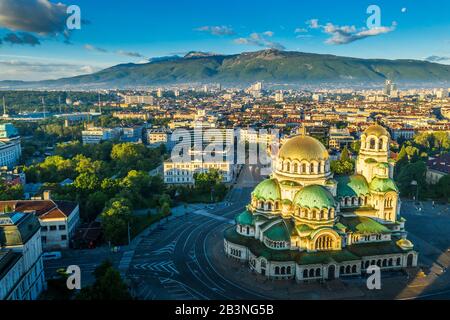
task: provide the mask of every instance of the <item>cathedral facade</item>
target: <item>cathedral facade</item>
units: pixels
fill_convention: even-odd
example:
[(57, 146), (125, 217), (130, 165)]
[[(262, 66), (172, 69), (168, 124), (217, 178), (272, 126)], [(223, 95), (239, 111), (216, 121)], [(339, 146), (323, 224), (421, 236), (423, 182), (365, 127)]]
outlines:
[(295, 279), (299, 282), (314, 280), (324, 280), (363, 274), (372, 265), (377, 265), (382, 270), (397, 270), (403, 268), (417, 266), (418, 255), (413, 245), (407, 238), (404, 219), (399, 215), (400, 209), (399, 193), (393, 178), (394, 165), (389, 156), (390, 136), (386, 129), (378, 125), (373, 125), (362, 134), (360, 151), (356, 163), (355, 175), (334, 177), (330, 169), (330, 160), (326, 148), (316, 139), (303, 135), (292, 137), (282, 145), (274, 162), (274, 168), (271, 177), (258, 185), (252, 193), (251, 202), (244, 211), (235, 218), (236, 225), (224, 231), (224, 248), (227, 256), (247, 263), (250, 269), (271, 279)]

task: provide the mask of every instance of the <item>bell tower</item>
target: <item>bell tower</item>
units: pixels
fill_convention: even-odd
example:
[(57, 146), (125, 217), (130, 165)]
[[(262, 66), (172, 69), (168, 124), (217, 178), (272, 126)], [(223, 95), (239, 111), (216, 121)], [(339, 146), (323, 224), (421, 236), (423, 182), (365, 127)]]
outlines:
[(387, 164), (387, 171), (383, 174), (392, 179), (393, 173), (393, 165), (389, 163), (390, 147), (389, 149), (390, 141), (390, 134), (385, 128), (379, 125), (372, 125), (364, 131), (361, 137), (361, 146), (356, 165), (356, 173), (363, 175), (369, 184), (376, 175), (381, 173), (377, 171), (380, 170), (379, 164)]

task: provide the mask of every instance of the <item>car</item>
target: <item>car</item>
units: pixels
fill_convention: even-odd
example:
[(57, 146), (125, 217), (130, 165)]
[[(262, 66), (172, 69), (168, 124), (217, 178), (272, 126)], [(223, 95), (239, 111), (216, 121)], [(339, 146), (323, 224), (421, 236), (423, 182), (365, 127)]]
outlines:
[(57, 252), (47, 252), (43, 254), (43, 260), (47, 261), (52, 260), (57, 260), (62, 258), (62, 256), (61, 252), (59, 252), (55, 251)]

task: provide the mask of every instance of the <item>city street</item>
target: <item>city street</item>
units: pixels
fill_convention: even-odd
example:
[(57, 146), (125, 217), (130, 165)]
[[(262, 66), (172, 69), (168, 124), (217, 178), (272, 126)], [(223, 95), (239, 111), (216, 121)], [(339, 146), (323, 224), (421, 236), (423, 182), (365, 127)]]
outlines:
[(411, 299), (419, 297), (426, 299), (450, 298), (450, 274), (446, 271), (450, 263), (450, 255), (448, 251), (450, 246), (450, 211), (448, 205), (435, 205), (427, 202), (419, 204), (407, 201), (402, 202), (402, 214), (407, 220), (407, 228), (409, 235), (419, 253), (419, 268), (425, 272), (420, 278), (413, 273), (387, 273), (382, 276), (383, 285), (380, 291), (367, 291), (364, 277), (359, 277), (323, 283), (297, 284), (293, 281), (267, 281), (250, 272), (246, 266), (225, 257), (223, 253), (223, 230), (233, 223), (234, 216), (243, 211), (250, 198), (250, 194), (254, 187), (261, 179), (258, 173), (259, 167), (244, 166), (236, 184), (222, 203), (211, 205), (191, 205), (185, 214), (178, 214), (170, 220), (161, 222), (133, 241), (131, 246), (122, 248), (121, 252), (113, 253), (107, 248), (65, 252), (62, 260), (48, 261), (45, 264), (47, 275), (54, 273), (57, 269), (70, 264), (78, 264), (82, 270), (82, 284), (92, 282), (92, 270), (108, 257), (127, 279), (133, 294), (138, 299), (150, 300), (157, 299), (185, 299), (190, 300), (213, 299)]

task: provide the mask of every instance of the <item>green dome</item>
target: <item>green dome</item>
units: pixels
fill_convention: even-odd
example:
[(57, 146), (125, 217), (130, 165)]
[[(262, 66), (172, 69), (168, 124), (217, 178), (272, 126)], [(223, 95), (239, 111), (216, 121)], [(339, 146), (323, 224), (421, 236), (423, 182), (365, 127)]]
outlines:
[(335, 201), (331, 193), (325, 188), (321, 186), (317, 185), (311, 185), (306, 187), (305, 187), (297, 193), (294, 199), (294, 202), (297, 206), (311, 208), (320, 208), (318, 209), (327, 208), (331, 208), (336, 206)]
[(364, 176), (360, 175), (354, 175), (350, 176), (345, 176), (335, 177), (338, 181), (337, 190), (337, 197), (341, 198), (350, 197), (357, 197), (369, 194), (370, 193), (369, 186)]
[(236, 216), (236, 223), (242, 225), (253, 225), (254, 219), (253, 215), (248, 211), (247, 210)]
[(292, 230), (292, 226), (288, 226), (287, 223), (282, 220), (281, 221), (268, 228), (268, 229), (263, 232), (264, 236), (273, 241), (281, 241), (290, 242)]
[(395, 183), (392, 179), (386, 178), (382, 178), (376, 177), (371, 181), (370, 186), (370, 190), (377, 192), (380, 192), (385, 193), (391, 191), (398, 192), (398, 189)]
[(281, 199), (281, 191), (278, 183), (276, 179), (269, 179), (262, 182), (256, 187), (252, 193), (253, 196), (259, 200), (272, 200), (272, 201)]

